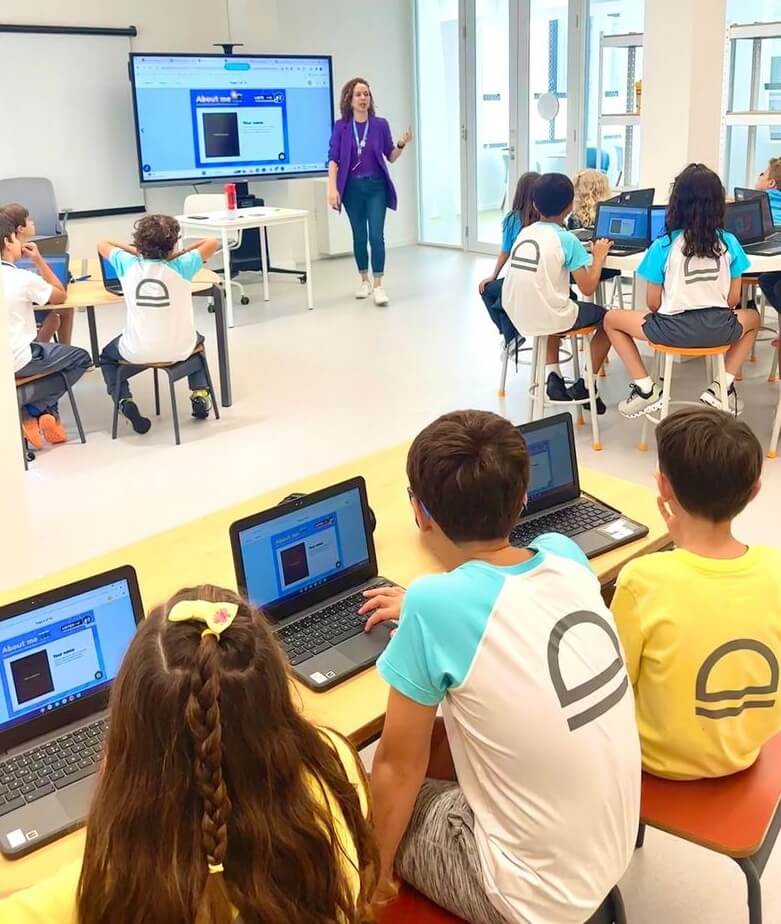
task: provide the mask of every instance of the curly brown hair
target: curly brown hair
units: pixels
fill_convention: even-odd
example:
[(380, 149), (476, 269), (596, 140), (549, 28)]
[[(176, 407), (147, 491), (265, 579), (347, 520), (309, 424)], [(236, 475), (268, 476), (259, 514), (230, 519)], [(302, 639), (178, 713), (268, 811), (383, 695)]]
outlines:
[[(305, 719), (294, 702), (285, 659), (263, 615), (229, 590), (206, 585), (182, 590), (143, 620), (126, 654), (112, 692), (104, 763), (88, 820), (86, 845), (78, 893), (79, 924), (170, 922), (232, 924), (236, 911), (245, 922), (313, 924), (338, 921), (353, 924), (369, 920), (369, 901), (377, 882), (378, 856), (370, 821), (332, 739)], [(219, 640), (194, 621), (172, 622), (167, 618), (175, 603), (185, 600), (236, 603), (236, 618)], [(338, 812), (356, 849), (356, 866), (348, 857), (338, 829)], [(353, 894), (350, 868), (359, 873), (359, 894)], [(367, 785), (358, 757), (353, 753), (355, 771)]]
[(167, 260), (174, 251), (180, 236), (180, 226), (177, 220), (171, 216), (155, 214), (142, 216), (134, 225), (133, 243), (140, 255), (148, 259), (157, 260)]
[(724, 251), (724, 246), (720, 231), (724, 228), (726, 203), (724, 187), (718, 175), (704, 164), (692, 162), (676, 177), (666, 213), (666, 231), (668, 235), (677, 230), (682, 230), (684, 239), (683, 254), (687, 257), (711, 257), (718, 260)]
[(374, 98), (368, 81), (362, 77), (354, 77), (345, 84), (342, 89), (340, 99), (340, 110), (342, 118), (347, 119), (352, 118), (352, 100), (355, 87), (359, 84), (365, 85), (369, 91), (370, 99), (370, 103), (368, 112), (370, 116), (375, 116)]

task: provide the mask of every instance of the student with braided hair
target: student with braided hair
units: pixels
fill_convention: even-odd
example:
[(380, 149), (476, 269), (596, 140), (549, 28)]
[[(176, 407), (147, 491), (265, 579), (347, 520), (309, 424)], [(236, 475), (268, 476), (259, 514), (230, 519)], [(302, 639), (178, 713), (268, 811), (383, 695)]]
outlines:
[(263, 617), (230, 591), (207, 585), (181, 591), (143, 622), (129, 648), (113, 688), (104, 762), (88, 822), (84, 862), (63, 868), (55, 877), (0, 902), (0, 920), (14, 924), (329, 924), (358, 924), (369, 919), (369, 904), (377, 879), (377, 853), (370, 825), (365, 775), (351, 746), (336, 733), (311, 726), (294, 705), (285, 661)]

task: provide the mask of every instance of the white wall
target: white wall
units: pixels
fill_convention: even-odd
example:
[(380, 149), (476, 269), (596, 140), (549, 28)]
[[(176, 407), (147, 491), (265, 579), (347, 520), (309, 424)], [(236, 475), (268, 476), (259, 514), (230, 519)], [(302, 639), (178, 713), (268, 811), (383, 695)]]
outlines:
[[(334, 80), (337, 97), (342, 83), (359, 72), (371, 81), (379, 108), (397, 134), (413, 122), (414, 102), (412, 30), (412, 0), (396, 0), (362, 5), (340, 0), (227, 0), (189, 0), (82, 0), (77, 4), (67, 4), (59, 0), (41, 0), (27, 6), (0, 0), (0, 19), (5, 22), (97, 26), (137, 26), (139, 36), (131, 42), (133, 51), (213, 51), (214, 42), (231, 40), (244, 43), (243, 52), (326, 53), (334, 56)], [(389, 246), (414, 243), (417, 237), (415, 163), (412, 151), (392, 168), (401, 200), (399, 213), (389, 218), (386, 235)], [(69, 228), (72, 255), (93, 255), (96, 240), (105, 237), (126, 240), (137, 215), (71, 221)], [(302, 181), (251, 184), (254, 191), (274, 205), (314, 209), (314, 183)], [(281, 228), (272, 235), (273, 262), (283, 265), (304, 258), (298, 230)], [(147, 190), (147, 209), (155, 212), (180, 213), (184, 197), (193, 190), (188, 186)], [(314, 229), (312, 234), (313, 256), (318, 256)]]

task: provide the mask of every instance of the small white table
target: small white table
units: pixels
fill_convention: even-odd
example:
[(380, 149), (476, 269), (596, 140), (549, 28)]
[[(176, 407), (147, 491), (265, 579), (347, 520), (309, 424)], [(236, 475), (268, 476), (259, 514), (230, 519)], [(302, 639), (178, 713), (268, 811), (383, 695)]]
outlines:
[[(304, 210), (255, 206), (248, 208), (210, 212), (205, 216), (179, 215), (177, 219), (183, 231), (197, 234), (203, 237), (219, 237), (221, 241), (225, 279), (225, 297), (227, 325), (234, 327), (232, 288), (229, 284), (230, 278), (230, 253), (228, 242), (233, 232), (253, 228), (261, 229), (266, 227), (299, 222), (303, 225), (306, 280), (307, 306), (309, 310), (314, 309), (311, 276), (311, 262), (309, 238), (309, 212)], [(261, 237), (260, 246), (264, 300), (269, 301), (268, 263), (266, 250)]]

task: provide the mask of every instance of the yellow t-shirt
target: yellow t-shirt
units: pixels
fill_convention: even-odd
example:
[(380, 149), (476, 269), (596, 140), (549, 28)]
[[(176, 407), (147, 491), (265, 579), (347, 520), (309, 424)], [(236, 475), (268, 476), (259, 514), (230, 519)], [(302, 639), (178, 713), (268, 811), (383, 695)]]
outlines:
[[(76, 924), (76, 892), (81, 869), (80, 859), (65, 866), (50, 878), (0, 901), (0, 923), (5, 924)], [(357, 849), (341, 812), (331, 794), (327, 792), (327, 801), (333, 817), (338, 838), (345, 855), (344, 865), (352, 888), (353, 895), (357, 898), (360, 890)], [(368, 814), (368, 796), (353, 752), (343, 739), (324, 730), (324, 734), (333, 742), (348, 777), (358, 791), (361, 807), (365, 815)], [(321, 787), (311, 780), (310, 784), (312, 793), (319, 797), (323, 794)]]
[(721, 560), (702, 557), (681, 549), (649, 555), (630, 562), (620, 573), (612, 606), (636, 697), (636, 712), (645, 769), (659, 776), (680, 779), (719, 777), (744, 769), (755, 761), (763, 744), (781, 729), (781, 696), (779, 692), (779, 662), (781, 658), (781, 550), (753, 546), (739, 559)]

